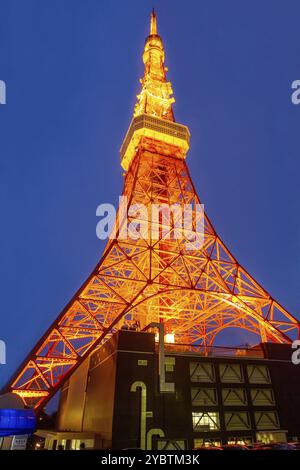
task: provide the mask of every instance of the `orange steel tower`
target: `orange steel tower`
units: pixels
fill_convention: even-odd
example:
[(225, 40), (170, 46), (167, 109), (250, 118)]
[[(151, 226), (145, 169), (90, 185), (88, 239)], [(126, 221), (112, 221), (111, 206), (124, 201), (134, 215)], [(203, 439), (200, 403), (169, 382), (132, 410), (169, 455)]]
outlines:
[[(123, 195), (127, 197), (127, 206), (119, 207), (114, 229), (115, 236), (109, 239), (102, 258), (92, 273), (31, 352), (5, 390), (18, 394), (27, 406), (40, 410), (70, 375), (91, 352), (125, 324), (137, 323), (142, 330), (153, 322), (163, 322), (167, 333), (172, 333), (176, 343), (211, 346), (219, 333), (229, 327), (240, 328), (256, 334), (259, 340), (280, 343), (287, 343), (299, 336), (300, 322), (274, 300), (266, 290), (241, 266), (221, 240), (206, 215), (202, 217), (203, 243), (200, 247), (189, 247), (189, 235), (182, 230), (182, 236), (174, 237), (180, 228), (180, 212), (173, 211), (167, 221), (167, 213), (163, 208), (155, 222), (150, 214), (153, 204), (163, 207), (175, 205), (180, 208), (186, 205), (194, 209), (199, 201), (185, 161), (190, 137), (188, 127), (175, 122), (172, 106), (174, 101), (171, 83), (166, 79), (165, 54), (162, 40), (157, 31), (156, 15), (153, 10), (151, 17), (150, 34), (146, 39), (143, 53), (144, 73), (132, 120), (120, 150), (122, 167), (125, 171)], [(123, 228), (138, 221), (140, 236), (121, 236)], [(148, 221), (157, 236), (140, 228)], [(192, 211), (191, 223), (196, 226), (198, 216)], [(141, 204), (147, 207), (147, 213), (140, 210)]]

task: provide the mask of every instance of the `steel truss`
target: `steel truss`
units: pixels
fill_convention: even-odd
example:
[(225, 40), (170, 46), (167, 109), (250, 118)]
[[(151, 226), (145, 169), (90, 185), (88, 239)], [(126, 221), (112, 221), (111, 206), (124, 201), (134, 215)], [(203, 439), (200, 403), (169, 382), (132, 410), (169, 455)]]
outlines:
[[(168, 220), (162, 209), (157, 223), (153, 221), (151, 213), (152, 204), (183, 207), (188, 204), (194, 209), (200, 203), (186, 165), (184, 151), (179, 147), (165, 141), (145, 136), (140, 139), (134, 154), (126, 163), (129, 167), (125, 177), (123, 194), (128, 200), (128, 209), (134, 205), (144, 204), (147, 208), (147, 216), (127, 210), (116, 218), (115, 230), (116, 237), (109, 240), (102, 258), (90, 276), (57, 318), (23, 363), (6, 389), (20, 395), (26, 405), (40, 410), (88, 355), (124, 325), (138, 324), (141, 330), (152, 322), (163, 322), (167, 332), (173, 333), (177, 343), (211, 347), (219, 333), (228, 328), (241, 328), (257, 335), (258, 340), (280, 343), (288, 343), (299, 335), (299, 321), (283, 308), (237, 261), (224, 244), (205, 214), (201, 228), (204, 234), (203, 245), (199, 248), (191, 249), (189, 237), (184, 234), (178, 238), (178, 215), (172, 212)], [(147, 114), (173, 122), (171, 87), (165, 76), (163, 46), (156, 30), (156, 20), (152, 13), (151, 33), (146, 42), (144, 53), (145, 75), (135, 111), (136, 116)], [(139, 238), (121, 237), (122, 229), (133, 222), (141, 227), (147, 222), (151, 228), (156, 223), (156, 238), (151, 231), (142, 231)], [(194, 229), (198, 223), (197, 215), (193, 212), (191, 220)]]

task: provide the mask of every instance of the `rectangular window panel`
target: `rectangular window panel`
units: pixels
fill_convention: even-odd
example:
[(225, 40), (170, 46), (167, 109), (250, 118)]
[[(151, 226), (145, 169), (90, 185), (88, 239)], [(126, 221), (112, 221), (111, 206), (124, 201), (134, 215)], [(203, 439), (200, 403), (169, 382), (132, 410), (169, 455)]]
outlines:
[(213, 365), (209, 363), (205, 363), (191, 362), (190, 365), (190, 378), (192, 382), (206, 382), (210, 383), (215, 382), (215, 377)]
[(259, 411), (261, 412), (255, 412), (255, 419), (256, 427), (259, 431), (260, 430), (278, 429), (280, 426), (277, 413), (275, 412), (263, 411)]
[(225, 413), (225, 421), (226, 429), (229, 430), (244, 430), (251, 429), (251, 427), (249, 415), (247, 412), (242, 412), (239, 411), (235, 412), (229, 412)]
[(165, 368), (166, 372), (172, 372), (174, 371), (175, 363), (175, 359), (176, 358), (167, 356), (166, 358), (165, 356)]
[(194, 386), (191, 390), (191, 394), (192, 406), (212, 406), (217, 405), (217, 396), (216, 389), (210, 388), (194, 388)]
[(174, 450), (176, 451), (185, 450), (187, 446), (186, 445), (186, 441), (184, 440), (170, 440), (158, 439), (157, 442), (157, 450)]
[(247, 405), (247, 399), (246, 390), (241, 388), (224, 388), (222, 391), (222, 395), (223, 405), (226, 406), (238, 406), (243, 405), (243, 406)]
[(220, 373), (221, 381), (224, 383), (243, 383), (244, 381), (241, 365), (239, 364), (220, 364)]
[(219, 413), (215, 412), (192, 412), (193, 428), (197, 432), (215, 431), (220, 429), (219, 418)]
[(264, 365), (249, 365), (247, 366), (247, 370), (249, 381), (250, 383), (254, 383), (265, 384), (271, 383), (270, 375), (269, 373), (269, 369)]
[(204, 438), (200, 438), (198, 439), (194, 439), (194, 447), (195, 449), (203, 447), (221, 446), (221, 440), (217, 439)]
[(236, 437), (229, 437), (227, 443), (230, 445), (238, 444), (239, 445), (249, 445), (253, 443), (253, 441), (251, 437), (242, 437), (238, 436)]
[(266, 389), (260, 388), (262, 389), (254, 388), (256, 389), (251, 389), (251, 396), (252, 404), (255, 406), (274, 406), (275, 404), (274, 394), (272, 389)]

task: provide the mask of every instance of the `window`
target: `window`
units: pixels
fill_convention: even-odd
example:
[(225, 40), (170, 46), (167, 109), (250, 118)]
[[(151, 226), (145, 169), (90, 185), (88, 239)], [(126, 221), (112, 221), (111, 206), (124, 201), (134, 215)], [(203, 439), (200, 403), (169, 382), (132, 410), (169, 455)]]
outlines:
[(79, 450), (80, 448), (80, 440), (78, 439), (72, 439), (71, 444), (71, 450)]
[(219, 413), (215, 412), (193, 412), (192, 414), (193, 426), (194, 431), (202, 431), (200, 432), (209, 431), (213, 431), (218, 430), (220, 429), (219, 420)]
[(148, 365), (148, 361), (143, 359), (139, 359), (138, 362), (138, 366), (146, 366)]
[(177, 451), (184, 450), (187, 448), (187, 444), (185, 440), (181, 439), (177, 440), (179, 439), (174, 440), (158, 439), (157, 442), (157, 450), (173, 450)]
[(220, 373), (221, 381), (224, 383), (243, 383), (244, 381), (243, 376), (242, 369), (240, 364), (220, 364)]
[(229, 437), (227, 443), (230, 445), (238, 444), (239, 445), (251, 445), (253, 441), (251, 437), (242, 437), (238, 436), (240, 437)]
[(215, 382), (215, 377), (213, 365), (209, 363), (197, 363), (191, 362), (190, 365), (190, 377), (192, 382), (209, 382), (207, 383)]
[(223, 404), (226, 406), (234, 406), (247, 405), (247, 398), (245, 389), (239, 388), (225, 388), (222, 390), (222, 394)]
[(217, 405), (218, 401), (217, 400), (217, 396), (216, 389), (210, 388), (196, 388), (192, 387), (191, 392), (192, 406), (212, 406)]
[(197, 448), (195, 449), (202, 447), (221, 446), (221, 440), (217, 439), (203, 438), (198, 438), (194, 439), (194, 448)]
[(251, 389), (251, 396), (252, 402), (254, 406), (273, 406), (275, 405), (275, 401), (273, 391), (272, 389), (268, 389), (260, 388), (262, 389), (253, 388), (255, 389)]
[(175, 357), (171, 357), (167, 356), (166, 358), (165, 356), (165, 368), (166, 372), (174, 372), (175, 362)]
[(93, 449), (94, 447), (94, 439), (86, 439), (82, 440), (78, 439), (72, 439), (71, 444), (71, 449), (74, 450), (80, 450), (81, 448), (88, 449)]
[(225, 413), (225, 425), (227, 430), (240, 430), (251, 429), (250, 419), (249, 418), (249, 414), (246, 412), (242, 412), (239, 411), (235, 412), (231, 412)]
[(274, 429), (274, 430), (279, 428), (280, 427), (278, 417), (276, 412), (262, 411), (258, 412), (255, 412), (255, 418), (256, 428), (262, 430)]
[(271, 430), (273, 431), (261, 431), (256, 433), (256, 436), (257, 442), (261, 442), (265, 444), (273, 443), (277, 442), (281, 443), (287, 441), (287, 436), (285, 431)]
[(86, 439), (81, 442), (84, 443), (85, 449), (93, 449), (94, 447), (94, 439)]
[(251, 383), (269, 384), (271, 381), (268, 368), (264, 365), (248, 365), (247, 368), (248, 376), (250, 384)]

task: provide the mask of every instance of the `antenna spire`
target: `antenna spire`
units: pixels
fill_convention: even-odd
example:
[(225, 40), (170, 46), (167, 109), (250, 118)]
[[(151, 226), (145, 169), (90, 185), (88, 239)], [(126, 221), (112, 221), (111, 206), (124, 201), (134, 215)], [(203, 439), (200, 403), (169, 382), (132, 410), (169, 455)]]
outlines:
[(165, 57), (163, 42), (157, 31), (157, 17), (154, 8), (151, 13), (150, 22), (150, 34), (146, 39), (143, 54), (143, 61), (145, 66), (143, 78), (140, 81), (142, 85), (141, 91), (137, 97), (137, 102), (134, 111), (134, 117), (144, 114), (155, 116), (159, 118), (171, 121), (175, 121), (171, 104), (175, 101), (171, 84), (167, 79), (166, 75), (167, 69), (164, 65)]
[(151, 13), (150, 26), (150, 35), (157, 35), (157, 17), (154, 8), (153, 8)]

